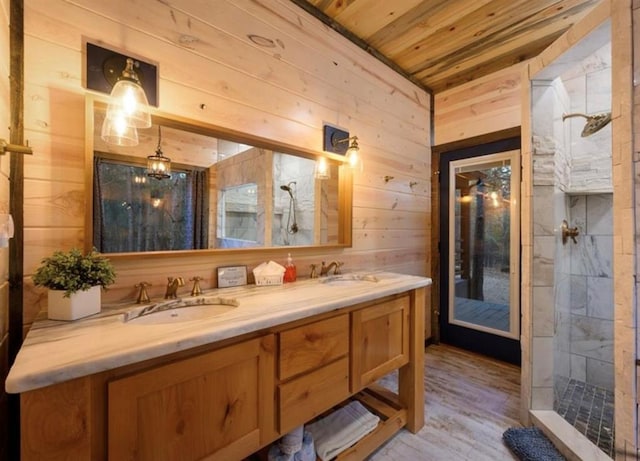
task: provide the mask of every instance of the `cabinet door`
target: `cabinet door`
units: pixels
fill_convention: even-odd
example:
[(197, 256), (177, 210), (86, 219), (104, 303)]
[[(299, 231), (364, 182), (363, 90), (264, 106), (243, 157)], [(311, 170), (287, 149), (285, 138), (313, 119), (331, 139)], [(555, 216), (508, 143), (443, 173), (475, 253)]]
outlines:
[(108, 460), (190, 461), (211, 457), (217, 459), (242, 459), (258, 449), (274, 431), (274, 337), (270, 335), (172, 363), (110, 382), (108, 386)]
[(351, 391), (356, 392), (365, 386), (409, 362), (409, 315), (410, 299), (407, 294), (366, 308), (361, 309), (352, 313), (351, 380)]

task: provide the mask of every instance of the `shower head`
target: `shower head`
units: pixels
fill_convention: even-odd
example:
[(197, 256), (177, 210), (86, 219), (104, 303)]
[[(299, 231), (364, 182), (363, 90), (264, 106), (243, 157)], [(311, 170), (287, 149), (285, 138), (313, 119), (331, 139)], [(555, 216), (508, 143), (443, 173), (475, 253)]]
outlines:
[(565, 114), (564, 113), (562, 117), (563, 121), (567, 118), (575, 117), (578, 116), (587, 119), (587, 122), (585, 126), (582, 131), (581, 136), (584, 137), (590, 136), (606, 126), (611, 120), (611, 112), (607, 112), (589, 116), (581, 113)]
[(291, 186), (297, 184), (295, 183), (297, 182), (294, 181), (290, 182), (286, 185), (281, 185), (280, 188), (281, 190), (286, 191), (288, 192), (292, 199), (293, 199), (293, 191), (291, 187)]

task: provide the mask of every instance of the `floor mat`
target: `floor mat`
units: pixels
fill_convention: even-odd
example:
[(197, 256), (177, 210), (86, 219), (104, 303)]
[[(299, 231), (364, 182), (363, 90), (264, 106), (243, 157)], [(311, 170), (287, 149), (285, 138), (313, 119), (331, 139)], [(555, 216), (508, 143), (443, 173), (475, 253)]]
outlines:
[(522, 461), (566, 461), (565, 459), (540, 429), (533, 427), (525, 428), (509, 428), (503, 434), (503, 438), (506, 444), (515, 455)]

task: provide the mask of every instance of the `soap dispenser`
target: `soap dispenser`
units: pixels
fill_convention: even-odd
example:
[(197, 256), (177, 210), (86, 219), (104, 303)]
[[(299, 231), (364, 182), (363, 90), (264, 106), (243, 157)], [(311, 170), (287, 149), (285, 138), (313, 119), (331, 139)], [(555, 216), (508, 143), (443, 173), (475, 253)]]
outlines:
[(296, 281), (297, 276), (296, 272), (296, 268), (295, 264), (294, 264), (290, 253), (289, 253), (287, 258), (287, 262), (285, 266), (285, 271), (283, 280), (286, 284), (288, 282), (292, 282)]

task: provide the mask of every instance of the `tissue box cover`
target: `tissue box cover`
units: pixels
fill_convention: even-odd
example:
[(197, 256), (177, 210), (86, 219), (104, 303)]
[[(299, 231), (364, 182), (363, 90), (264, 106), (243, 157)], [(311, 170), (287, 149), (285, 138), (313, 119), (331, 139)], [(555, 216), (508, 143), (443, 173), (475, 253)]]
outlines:
[(268, 263), (263, 263), (253, 269), (253, 272), (256, 284), (260, 286), (276, 285), (280, 285), (283, 283), (283, 279), (285, 268), (279, 264), (273, 261), (269, 261)]

